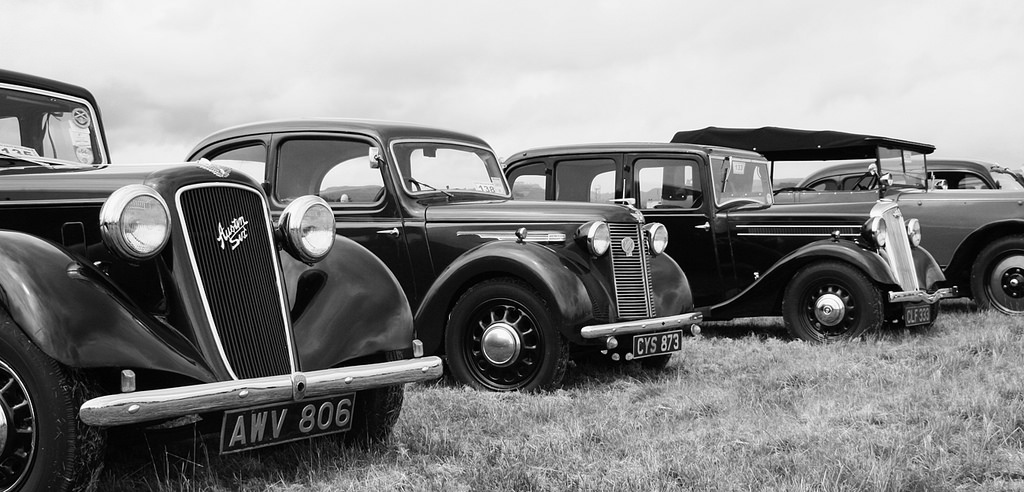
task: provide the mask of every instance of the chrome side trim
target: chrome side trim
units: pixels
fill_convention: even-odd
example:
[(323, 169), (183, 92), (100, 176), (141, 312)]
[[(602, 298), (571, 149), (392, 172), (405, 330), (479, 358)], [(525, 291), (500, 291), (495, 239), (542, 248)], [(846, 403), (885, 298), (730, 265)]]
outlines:
[(175, 418), (197, 413), (214, 412), (296, 400), (293, 385), (297, 375), (305, 378), (304, 398), (313, 398), (399, 384), (435, 379), (442, 375), (442, 360), (436, 356), (423, 358), (363, 365), (276, 376), (201, 384), (190, 386), (108, 395), (88, 400), (80, 407), (79, 418), (88, 425), (107, 427)]
[(765, 224), (763, 225), (737, 225), (736, 228), (746, 230), (737, 232), (737, 236), (769, 236), (792, 237), (830, 237), (834, 231), (839, 231), (841, 237), (859, 237), (861, 227), (847, 224), (843, 225), (785, 225)]
[[(203, 303), (203, 308), (223, 363), (233, 379), (238, 379), (227, 357), (216, 325), (196, 259), (182, 206), (181, 199), (183, 192), (193, 189), (207, 187), (226, 187), (237, 188), (256, 194), (260, 199), (265, 219), (265, 227), (269, 240), (269, 244), (273, 246), (277, 244), (274, 237), (274, 225), (269, 213), (269, 206), (265, 197), (257, 191), (251, 188), (240, 184), (221, 182), (211, 182), (191, 185), (180, 188), (175, 192), (175, 201), (179, 222), (184, 235), (184, 240), (193, 274), (196, 280), (199, 293)], [(290, 365), (293, 372), (297, 371), (298, 367), (295, 357), (294, 343), (289, 309), (288, 309), (280, 260), (276, 255), (276, 250), (271, 248), (272, 263), (276, 266), (274, 270), (285, 330), (285, 337), (288, 343), (288, 349)]]
[(587, 339), (598, 338), (615, 335), (621, 335), (656, 332), (674, 328), (681, 328), (691, 324), (703, 321), (703, 316), (699, 311), (672, 316), (597, 325), (584, 326), (580, 333), (582, 337)]
[(923, 302), (927, 304), (933, 304), (944, 298), (949, 298), (958, 297), (958, 287), (954, 287), (948, 288), (942, 288), (932, 293), (928, 293), (924, 290), (889, 292), (888, 297), (890, 302), (894, 303)]
[[(523, 242), (542, 243), (564, 243), (568, 237), (565, 233), (558, 231), (528, 231), (527, 236)], [(476, 236), (485, 239), (503, 241), (517, 241), (518, 239), (514, 231), (458, 231), (456, 236)]]

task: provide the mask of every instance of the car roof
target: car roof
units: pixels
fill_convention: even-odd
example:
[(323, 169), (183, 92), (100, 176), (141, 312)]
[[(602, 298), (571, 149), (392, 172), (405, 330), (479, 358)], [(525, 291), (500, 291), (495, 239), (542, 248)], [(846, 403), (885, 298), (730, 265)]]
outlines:
[(410, 138), (443, 139), (457, 140), (481, 146), (490, 149), (489, 145), (482, 139), (473, 135), (416, 124), (399, 122), (340, 118), (304, 118), (268, 121), (245, 124), (220, 130), (206, 137), (191, 151), (190, 155), (209, 144), (219, 141), (258, 134), (290, 132), (330, 132), (353, 133), (369, 135), (384, 143), (393, 139)]
[(717, 153), (760, 159), (762, 156), (754, 152), (738, 149), (705, 145), (683, 144), (652, 142), (608, 142), (602, 143), (574, 144), (534, 148), (513, 153), (508, 158), (506, 163), (511, 164), (518, 161), (545, 156), (610, 153), (653, 152), (676, 153), (680, 152)]
[(776, 127), (746, 128), (731, 128), (707, 127), (702, 129), (677, 132), (670, 142), (702, 144), (745, 149), (756, 151), (772, 161), (799, 160), (823, 160), (873, 158), (876, 156), (876, 148), (880, 146), (914, 151), (924, 154), (931, 154), (936, 148), (929, 144), (914, 142), (886, 137), (825, 130), (804, 130)]
[(97, 108), (93, 95), (85, 88), (75, 85), (59, 81), (33, 75), (8, 70), (0, 69), (0, 83), (25, 86), (48, 91), (66, 94), (89, 101), (93, 108)]

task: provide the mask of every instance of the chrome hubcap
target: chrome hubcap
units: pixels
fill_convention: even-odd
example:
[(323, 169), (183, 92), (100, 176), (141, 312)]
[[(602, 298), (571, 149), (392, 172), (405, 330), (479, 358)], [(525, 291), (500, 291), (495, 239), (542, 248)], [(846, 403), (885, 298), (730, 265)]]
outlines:
[(845, 316), (845, 305), (843, 301), (839, 296), (829, 293), (821, 296), (815, 301), (814, 314), (816, 319), (823, 325), (830, 327), (835, 326), (841, 322)]
[(508, 324), (500, 322), (490, 325), (484, 332), (481, 339), (481, 348), (484, 358), (490, 363), (498, 367), (506, 367), (510, 365), (518, 358), (522, 344), (517, 330)]
[(33, 404), (25, 387), (17, 373), (4, 362), (0, 360), (0, 490), (12, 490), (17, 488), (27, 475), (34, 456), (35, 443), (35, 418)]

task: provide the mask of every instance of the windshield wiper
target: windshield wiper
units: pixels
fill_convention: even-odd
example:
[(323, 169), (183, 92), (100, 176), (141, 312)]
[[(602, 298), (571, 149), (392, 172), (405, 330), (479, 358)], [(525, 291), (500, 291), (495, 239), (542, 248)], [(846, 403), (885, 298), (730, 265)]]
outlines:
[(408, 183), (414, 184), (418, 186), (427, 188), (433, 191), (436, 191), (444, 194), (449, 198), (454, 198), (455, 196), (447, 191), (439, 189), (435, 187), (421, 181), (417, 180), (414, 178), (408, 178)]

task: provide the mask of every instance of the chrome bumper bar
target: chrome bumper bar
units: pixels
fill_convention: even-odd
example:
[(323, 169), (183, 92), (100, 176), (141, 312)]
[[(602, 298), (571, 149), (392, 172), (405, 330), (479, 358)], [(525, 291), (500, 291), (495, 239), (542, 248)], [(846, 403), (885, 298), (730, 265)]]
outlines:
[(414, 359), (362, 365), (267, 377), (209, 383), (172, 388), (115, 394), (94, 398), (83, 403), (78, 414), (83, 423), (95, 426), (117, 426), (179, 417), (192, 414), (219, 411), (347, 393), (360, 390), (439, 378), (442, 374), (442, 360), (436, 356)]
[(607, 324), (586, 326), (581, 329), (581, 336), (588, 339), (620, 335), (657, 332), (665, 330), (681, 328), (703, 321), (703, 315), (698, 312), (694, 312), (674, 316), (636, 320)]
[(938, 289), (933, 293), (928, 293), (923, 290), (893, 292), (889, 292), (888, 297), (890, 302), (895, 303), (918, 302), (923, 302), (929, 304), (933, 304), (944, 298), (958, 297), (958, 288), (954, 286), (955, 287)]

